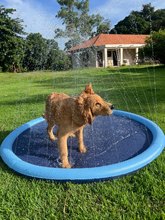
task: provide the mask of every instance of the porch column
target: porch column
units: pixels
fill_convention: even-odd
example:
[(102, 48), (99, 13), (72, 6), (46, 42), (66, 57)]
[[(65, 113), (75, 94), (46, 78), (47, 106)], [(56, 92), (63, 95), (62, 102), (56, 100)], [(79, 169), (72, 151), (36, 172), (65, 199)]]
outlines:
[(138, 63), (138, 59), (139, 57), (138, 56), (139, 48), (136, 48), (135, 51), (135, 61), (137, 65)]
[(96, 49), (95, 59), (96, 63), (95, 64), (97, 69), (99, 67), (98, 62), (98, 57), (97, 53), (98, 53)]
[(107, 48), (104, 48), (103, 57), (103, 65), (106, 69), (107, 65)]
[(123, 48), (120, 48), (120, 64), (122, 67), (123, 63)]

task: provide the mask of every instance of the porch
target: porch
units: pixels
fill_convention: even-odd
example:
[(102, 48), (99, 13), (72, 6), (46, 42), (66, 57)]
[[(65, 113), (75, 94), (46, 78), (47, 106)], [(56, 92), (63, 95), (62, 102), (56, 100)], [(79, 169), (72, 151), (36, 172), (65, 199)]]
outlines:
[(96, 58), (97, 56), (96, 63), (96, 67), (104, 67), (117, 66), (128, 65), (137, 64), (138, 60), (138, 54), (139, 48), (137, 47), (112, 47), (105, 47), (97, 51), (97, 53)]

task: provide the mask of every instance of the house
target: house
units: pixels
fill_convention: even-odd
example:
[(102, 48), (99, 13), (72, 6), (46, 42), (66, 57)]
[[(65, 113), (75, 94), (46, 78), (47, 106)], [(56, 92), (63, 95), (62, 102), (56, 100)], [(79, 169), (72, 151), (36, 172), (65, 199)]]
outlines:
[(124, 34), (99, 34), (99, 35), (92, 38), (80, 44), (73, 47), (68, 51), (71, 55), (73, 68), (84, 67), (104, 67), (115, 66), (128, 65), (137, 64), (138, 62), (138, 54), (139, 48), (143, 47), (145, 45), (145, 41), (148, 36), (149, 35), (144, 35)]

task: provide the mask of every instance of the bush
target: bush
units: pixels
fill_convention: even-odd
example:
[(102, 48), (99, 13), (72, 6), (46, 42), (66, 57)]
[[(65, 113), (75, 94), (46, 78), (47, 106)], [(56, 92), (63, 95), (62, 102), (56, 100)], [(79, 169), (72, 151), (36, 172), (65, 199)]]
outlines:
[(153, 60), (160, 63), (165, 64), (165, 51), (165, 30), (161, 30), (158, 32), (153, 32), (150, 37), (146, 40), (146, 44), (145, 47), (140, 50), (139, 53), (140, 58), (144, 60), (142, 61), (149, 60)]

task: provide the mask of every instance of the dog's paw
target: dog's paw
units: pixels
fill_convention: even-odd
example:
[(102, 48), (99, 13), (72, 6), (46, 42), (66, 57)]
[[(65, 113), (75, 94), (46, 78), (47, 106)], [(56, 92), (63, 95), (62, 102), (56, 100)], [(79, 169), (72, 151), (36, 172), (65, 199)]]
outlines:
[(79, 148), (80, 153), (86, 153), (87, 151), (87, 149), (84, 145), (83, 147)]
[(57, 137), (53, 135), (50, 135), (49, 138), (52, 142), (53, 141), (57, 140)]
[(72, 167), (70, 163), (62, 163), (61, 167), (64, 168), (71, 168)]

